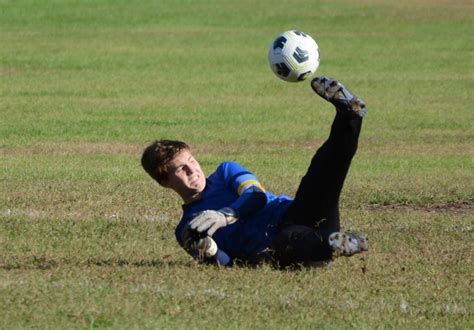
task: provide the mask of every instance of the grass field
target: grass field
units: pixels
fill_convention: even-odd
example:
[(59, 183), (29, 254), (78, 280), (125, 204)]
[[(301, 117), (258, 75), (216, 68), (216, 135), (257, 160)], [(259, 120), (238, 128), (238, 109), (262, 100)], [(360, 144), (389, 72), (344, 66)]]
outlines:
[[(473, 129), (474, 13), (472, 1), (420, 0), (326, 0), (320, 1), (140, 0), (0, 0), (0, 151), (1, 155), (0, 220), (0, 328), (240, 328), (247, 329), (326, 328), (473, 328), (474, 133)], [(275, 36), (288, 29), (299, 29), (315, 37), (321, 49), (321, 64), (317, 74), (335, 76), (366, 101), (369, 107), (357, 153), (342, 195), (341, 210), (344, 228), (367, 232), (372, 246), (368, 253), (350, 258), (339, 258), (328, 267), (281, 271), (269, 267), (220, 269), (195, 264), (174, 241), (174, 227), (180, 216), (180, 200), (151, 181), (139, 165), (142, 148), (156, 138), (183, 139), (191, 144), (207, 174), (223, 160), (236, 160), (255, 172), (268, 189), (279, 194), (293, 195), (315, 149), (326, 139), (334, 112), (331, 106), (313, 94), (308, 83), (290, 84), (279, 80), (270, 72), (266, 57), (267, 48)]]

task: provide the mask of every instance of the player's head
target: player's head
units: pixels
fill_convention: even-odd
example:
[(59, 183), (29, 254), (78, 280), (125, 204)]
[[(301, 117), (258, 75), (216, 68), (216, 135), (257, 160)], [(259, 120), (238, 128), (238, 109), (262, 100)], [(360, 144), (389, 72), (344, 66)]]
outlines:
[(144, 150), (141, 161), (142, 165), (146, 172), (162, 186), (173, 189), (180, 195), (185, 203), (191, 202), (199, 197), (200, 193), (204, 190), (206, 181), (205, 176), (198, 162), (193, 156), (189, 145), (181, 141), (169, 140), (157, 140), (152, 143)]

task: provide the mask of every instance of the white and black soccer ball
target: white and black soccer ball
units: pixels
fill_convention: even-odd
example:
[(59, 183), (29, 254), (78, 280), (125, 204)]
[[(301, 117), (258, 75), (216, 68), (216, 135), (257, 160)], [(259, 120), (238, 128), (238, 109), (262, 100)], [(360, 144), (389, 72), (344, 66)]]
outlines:
[(269, 47), (268, 56), (269, 63), (272, 70), (275, 74), (279, 78), (289, 82), (298, 82), (306, 79), (315, 73), (319, 65), (320, 59), (319, 49), (318, 45), (312, 37), (306, 33), (294, 30), (290, 30), (283, 33), (278, 36)]

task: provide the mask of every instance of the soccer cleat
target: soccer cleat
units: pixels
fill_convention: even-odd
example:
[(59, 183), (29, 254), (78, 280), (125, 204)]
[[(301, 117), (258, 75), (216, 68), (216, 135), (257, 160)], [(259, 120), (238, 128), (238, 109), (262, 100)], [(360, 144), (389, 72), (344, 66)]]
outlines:
[(353, 113), (361, 117), (366, 116), (367, 108), (364, 101), (355, 96), (339, 82), (335, 79), (323, 76), (314, 78), (311, 82), (312, 89), (320, 96), (331, 103), (340, 111)]
[(342, 255), (344, 256), (348, 256), (368, 250), (368, 239), (366, 236), (352, 233), (348, 232), (334, 232), (328, 237), (329, 244), (334, 251), (336, 256)]

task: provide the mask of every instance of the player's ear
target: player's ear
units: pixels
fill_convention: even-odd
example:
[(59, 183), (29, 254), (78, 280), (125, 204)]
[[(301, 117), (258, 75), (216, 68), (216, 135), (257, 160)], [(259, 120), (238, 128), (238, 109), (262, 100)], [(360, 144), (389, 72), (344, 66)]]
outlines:
[(157, 179), (158, 184), (165, 188), (170, 188), (170, 184), (169, 175), (166, 171), (165, 173), (161, 173), (163, 174), (158, 178)]
[(166, 178), (161, 180), (160, 180), (159, 184), (165, 188), (170, 188), (170, 184), (168, 179)]

